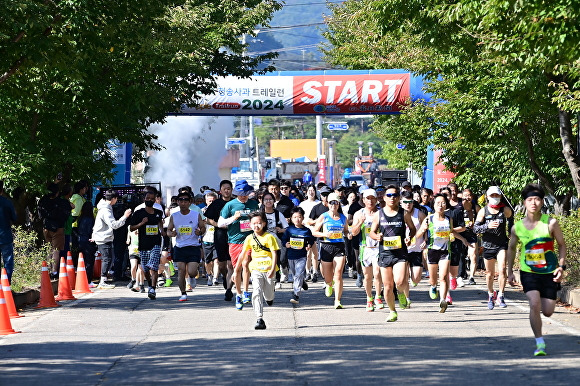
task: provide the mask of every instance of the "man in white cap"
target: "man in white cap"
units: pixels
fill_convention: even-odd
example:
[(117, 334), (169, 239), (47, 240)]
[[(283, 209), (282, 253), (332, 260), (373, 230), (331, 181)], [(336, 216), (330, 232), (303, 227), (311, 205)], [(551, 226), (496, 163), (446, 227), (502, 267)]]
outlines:
[[(233, 193), (237, 198), (226, 203), (222, 209), (218, 221), (218, 227), (228, 229), (228, 237), (229, 253), (231, 258), (232, 266), (235, 268), (243, 248), (243, 244), (246, 237), (252, 233), (250, 222), (249, 214), (254, 211), (258, 210), (258, 202), (249, 198), (249, 194), (254, 190), (252, 186), (248, 184), (246, 180), (240, 180), (234, 185)], [(245, 269), (243, 270), (234, 270), (239, 273), (232, 278), (237, 290), (236, 303), (236, 308), (242, 311), (243, 305), (251, 302), (251, 295), (248, 290), (250, 272)], [(230, 291), (233, 283), (228, 283)], [(242, 290), (242, 275), (244, 279), (243, 282), (243, 293)]]
[[(506, 262), (506, 251), (508, 248), (508, 239), (506, 226), (508, 219), (512, 217), (513, 211), (502, 202), (502, 193), (498, 186), (490, 186), (486, 194), (488, 204), (478, 212), (474, 226), (475, 233), (480, 234), (482, 239), (483, 252), (483, 256), (486, 269), (486, 279), (488, 291), (488, 309), (493, 310), (497, 299), (499, 307), (503, 308), (507, 307), (505, 302), (504, 291), (507, 279)], [(497, 260), (499, 271), (499, 293), (496, 293), (493, 288), (495, 272), (495, 260)]]

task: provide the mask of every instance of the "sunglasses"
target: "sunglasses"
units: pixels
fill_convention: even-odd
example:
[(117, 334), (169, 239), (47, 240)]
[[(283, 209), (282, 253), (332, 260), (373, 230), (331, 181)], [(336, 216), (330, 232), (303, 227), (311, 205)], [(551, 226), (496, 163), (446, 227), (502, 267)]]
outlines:
[(183, 201), (181, 202), (186, 201), (190, 201), (190, 199), (188, 198), (178, 198), (177, 201)]
[(329, 204), (332, 205), (339, 205), (339, 201), (333, 200), (334, 201), (330, 201)]
[(385, 196), (389, 198), (394, 198), (399, 197), (399, 193), (386, 193)]
[(402, 203), (405, 204), (411, 204), (414, 202), (411, 200), (403, 200)]

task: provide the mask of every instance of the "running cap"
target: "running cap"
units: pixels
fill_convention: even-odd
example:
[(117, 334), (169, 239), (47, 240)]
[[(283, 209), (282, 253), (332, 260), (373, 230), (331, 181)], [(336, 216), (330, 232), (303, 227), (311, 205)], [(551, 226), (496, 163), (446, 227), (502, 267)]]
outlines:
[(497, 194), (502, 195), (502, 193), (498, 186), (490, 186), (487, 191), (486, 194), (487, 196), (491, 196), (493, 194)]
[(404, 181), (403, 183), (402, 181), (401, 187), (403, 188), (408, 187), (412, 187), (411, 183), (408, 181)]
[(334, 201), (338, 201), (340, 204), (340, 200), (339, 197), (337, 193), (329, 193), (327, 201), (329, 202)]
[(247, 196), (255, 189), (250, 185), (248, 184), (246, 180), (241, 180), (237, 181), (233, 190), (233, 194), (237, 196)]
[(323, 185), (323, 187), (319, 189), (319, 193), (322, 194), (328, 194), (333, 192), (333, 190), (329, 188), (329, 187), (325, 185), (324, 187)]
[(373, 189), (366, 189), (363, 193), (363, 198), (368, 198), (366, 197), (372, 196), (376, 198), (377, 196), (377, 194), (375, 190)]

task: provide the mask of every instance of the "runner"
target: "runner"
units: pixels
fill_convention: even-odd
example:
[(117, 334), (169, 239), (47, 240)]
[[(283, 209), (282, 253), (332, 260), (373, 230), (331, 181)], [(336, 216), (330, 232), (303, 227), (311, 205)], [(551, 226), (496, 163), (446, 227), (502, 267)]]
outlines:
[[(370, 237), (379, 242), (379, 263), (385, 295), (390, 312), (386, 322), (394, 322), (399, 318), (395, 308), (395, 302), (393, 290), (396, 284), (400, 308), (405, 309), (408, 305), (404, 291), (408, 290), (407, 265), (407, 247), (416, 232), (410, 213), (406, 213), (399, 205), (399, 188), (394, 185), (386, 186), (385, 200), (385, 206), (374, 215), (371, 230)], [(410, 231), (407, 237), (405, 223)]]
[[(478, 212), (475, 224), (475, 231), (482, 236), (483, 255), (486, 271), (486, 280), (488, 291), (488, 308), (493, 311), (496, 299), (498, 299), (499, 307), (503, 308), (507, 307), (505, 302), (504, 291), (507, 279), (506, 264), (506, 252), (509, 240), (508, 241), (506, 225), (508, 220), (513, 214), (511, 209), (501, 202), (502, 193), (498, 186), (490, 186), (486, 194), (488, 200), (488, 204)], [(493, 286), (495, 275), (495, 265), (497, 259), (499, 274), (499, 294), (494, 291)]]
[[(379, 309), (384, 309), (384, 303), (382, 295), (382, 286), (380, 270), (378, 263), (379, 250), (377, 241), (370, 237), (371, 226), (375, 215), (379, 209), (377, 205), (377, 194), (375, 190), (371, 189), (366, 189), (363, 193), (363, 201), (366, 206), (355, 213), (353, 219), (352, 231), (353, 237), (360, 234), (360, 246), (359, 259), (363, 272), (363, 285), (367, 296), (366, 311), (371, 312), (375, 310), (375, 306)], [(374, 276), (374, 281), (376, 297), (372, 296), (373, 278)]]
[[(428, 262), (430, 287), (429, 294), (435, 301), (440, 294), (440, 313), (444, 313), (448, 307), (447, 299), (446, 301), (449, 288), (449, 274), (451, 247), (451, 235), (461, 240), (466, 245), (467, 241), (453, 229), (453, 220), (446, 211), (448, 204), (448, 200), (445, 194), (439, 193), (434, 196), (433, 202), (435, 213), (426, 217), (416, 235), (417, 238), (423, 237), (426, 232), (428, 232), (427, 241), (427, 256)], [(437, 282), (438, 278), (440, 282), (440, 291), (437, 290)]]
[(314, 245), (315, 239), (310, 230), (303, 225), (304, 215), (304, 210), (299, 207), (292, 208), (291, 225), (285, 231), (282, 237), (282, 243), (286, 244), (289, 267), (291, 273), (293, 277), (293, 295), (290, 302), (294, 304), (299, 304), (299, 298), (302, 289), (308, 290), (308, 286), (305, 281), (306, 264), (308, 251)]
[[(408, 260), (410, 267), (410, 277), (412, 286), (416, 287), (421, 280), (423, 268), (423, 250), (422, 246), (424, 242), (424, 238), (411, 237), (411, 243), (407, 249), (408, 253)], [(414, 207), (415, 203), (412, 198), (412, 194), (406, 190), (401, 193), (402, 200), (401, 201), (401, 206), (406, 212), (411, 213), (411, 218), (416, 229), (418, 229), (426, 217), (423, 211)], [(410, 305), (409, 289), (407, 285), (407, 290), (405, 293), (407, 300), (407, 304)], [(407, 238), (410, 234), (410, 230), (407, 226)]]
[[(212, 224), (206, 227), (206, 231), (203, 235), (202, 242), (203, 253), (205, 261), (205, 267), (208, 274), (207, 279), (207, 286), (218, 285), (219, 266), (217, 250), (214, 242), (215, 228)], [(205, 213), (207, 209), (218, 197), (217, 193), (209, 190), (205, 194), (205, 199), (206, 205), (202, 210), (203, 215), (202, 218), (206, 221)]]
[[(306, 200), (302, 201), (299, 206), (304, 210), (305, 214), (305, 224), (312, 232), (312, 226), (308, 224), (308, 220), (313, 207), (320, 203), (320, 200), (317, 199), (317, 195), (316, 186), (313, 184), (308, 184), (306, 192)], [(308, 251), (306, 270), (307, 270), (306, 281), (312, 280), (313, 282), (317, 282), (318, 272), (318, 248), (310, 248)]]
[(204, 214), (208, 224), (214, 227), (214, 244), (216, 249), (220, 272), (223, 277), (223, 286), (225, 290), (224, 301), (231, 301), (233, 297), (231, 289), (231, 280), (233, 269), (228, 247), (228, 237), (227, 226), (219, 227), (218, 222), (221, 211), (225, 205), (233, 199), (232, 194), (232, 182), (228, 180), (222, 180), (220, 183), (220, 193), (221, 197), (211, 203), (206, 210)]
[[(446, 299), (447, 304), (452, 304), (451, 290), (456, 290), (458, 286), (464, 287), (464, 283), (462, 279), (459, 275), (459, 267), (464, 259), (463, 245), (459, 238), (457, 238), (451, 241), (450, 265), (449, 269), (450, 275), (450, 284)], [(454, 230), (460, 234), (462, 234), (465, 230), (463, 207), (461, 200), (458, 196), (458, 186), (454, 183), (447, 184), (447, 196), (449, 205), (447, 211), (451, 219), (453, 220)]]
[(190, 277), (195, 277), (198, 272), (198, 268), (201, 261), (201, 248), (200, 237), (205, 231), (205, 224), (198, 212), (191, 211), (189, 208), (191, 204), (191, 194), (184, 192), (178, 194), (178, 203), (180, 210), (170, 216), (167, 232), (169, 237), (175, 237), (175, 245), (173, 259), (177, 264), (178, 268), (178, 284), (181, 294), (179, 301), (187, 301), (186, 286), (185, 284), (186, 274)]
[(325, 282), (325, 293), (327, 297), (331, 297), (334, 291), (335, 295), (335, 300), (334, 305), (335, 309), (342, 309), (341, 299), (343, 288), (343, 282), (342, 275), (346, 259), (345, 244), (344, 240), (346, 236), (351, 234), (348, 230), (347, 219), (342, 213), (339, 213), (340, 203), (337, 193), (330, 193), (327, 198), (329, 207), (329, 211), (322, 213), (315, 222), (313, 235), (322, 238), (319, 244), (319, 255), (322, 262), (322, 271)]
[[(237, 182), (233, 191), (237, 198), (226, 203), (220, 213), (218, 224), (219, 227), (227, 227), (229, 254), (232, 260), (232, 265), (235, 269), (245, 239), (252, 231), (250, 224), (249, 214), (259, 209), (257, 201), (248, 199), (249, 194), (253, 191), (253, 187), (248, 184), (246, 180), (241, 180)], [(251, 302), (251, 294), (248, 292), (250, 273), (246, 266), (233, 271), (238, 273), (231, 278), (236, 287), (237, 294), (236, 299), (236, 308), (242, 311), (243, 305)], [(232, 283), (227, 287), (231, 291)], [(242, 290), (242, 274), (243, 276), (243, 293)]]
[(476, 285), (474, 277), (477, 268), (478, 258), (478, 240), (477, 236), (473, 230), (475, 221), (480, 208), (473, 199), (473, 195), (471, 190), (467, 188), (464, 188), (462, 197), (464, 210), (464, 220), (466, 227), (466, 231), (464, 232), (464, 236), (469, 244), (467, 253), (469, 260), (469, 276), (468, 285)]
[[(520, 279), (525, 293), (528, 299), (530, 310), (529, 319), (536, 341), (535, 356), (546, 356), (546, 345), (542, 335), (542, 326), (541, 313), (548, 318), (554, 313), (557, 297), (557, 291), (561, 288), (560, 284), (565, 270), (566, 246), (559, 224), (556, 220), (541, 212), (545, 195), (544, 191), (539, 185), (529, 184), (523, 190), (521, 195), (526, 212), (526, 216), (512, 227), (507, 256), (508, 283), (515, 285), (515, 277), (513, 273), (513, 266), (516, 254), (516, 246), (521, 242), (520, 263)], [(554, 251), (554, 239), (558, 246), (558, 257)]]
[(150, 188), (145, 193), (144, 208), (135, 211), (131, 222), (130, 231), (139, 230), (138, 236), (139, 252), (142, 267), (149, 286), (148, 297), (152, 300), (156, 300), (156, 294), (155, 289), (157, 285), (159, 264), (161, 251), (161, 234), (163, 227), (162, 219), (163, 215), (162, 211), (154, 208), (155, 198), (155, 191)]
[[(321, 215), (329, 210), (328, 199), (328, 195), (333, 191), (328, 187), (323, 184), (319, 191), (321, 202), (313, 207), (310, 213), (309, 218), (305, 220), (305, 225), (310, 226), (313, 234), (314, 234), (316, 222)], [(312, 280), (313, 283), (317, 282), (318, 278), (318, 271), (313, 271), (318, 265), (321, 259), (320, 254), (320, 243), (321, 239), (317, 239), (317, 253), (318, 259), (313, 267)]]
[[(263, 212), (259, 211), (255, 211), (247, 215), (253, 233), (245, 237), (242, 248), (239, 249), (239, 254), (236, 259), (240, 264), (235, 264), (234, 277), (239, 277), (241, 273), (240, 271), (247, 266), (251, 274), (253, 290), (252, 299), (252, 303), (254, 311), (258, 319), (255, 325), (254, 329), (266, 329), (266, 325), (263, 319), (263, 298), (270, 307), (275, 297), (274, 278), (277, 267), (274, 253), (280, 248), (276, 239), (271, 233), (266, 231), (267, 221)], [(235, 191), (242, 192), (240, 189)], [(235, 188), (238, 189), (238, 183)]]

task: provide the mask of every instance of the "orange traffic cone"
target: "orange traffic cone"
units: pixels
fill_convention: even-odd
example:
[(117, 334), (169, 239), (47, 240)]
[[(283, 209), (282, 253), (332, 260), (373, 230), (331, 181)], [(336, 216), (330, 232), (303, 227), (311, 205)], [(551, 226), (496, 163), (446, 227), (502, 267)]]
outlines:
[(88, 283), (88, 279), (86, 273), (86, 269), (83, 254), (79, 252), (78, 266), (76, 278), (76, 283), (74, 292), (77, 293), (93, 293), (89, 288)]
[(38, 304), (36, 308), (42, 308), (59, 307), (60, 305), (56, 303), (55, 299), (52, 285), (49, 274), (49, 270), (46, 261), (42, 261), (42, 265), (41, 282), (40, 299)]
[(0, 284), (0, 335), (7, 335), (17, 333), (12, 327), (6, 304), (6, 301), (3, 294), (2, 286)]
[(71, 251), (67, 252), (66, 265), (67, 276), (68, 278), (70, 288), (73, 290), (75, 289), (75, 284), (76, 278), (72, 256)]
[(9, 280), (8, 281), (7, 271), (2, 267), (1, 276), (1, 283), (2, 289), (4, 293), (3, 295), (5, 299), (8, 313), (10, 318), (17, 318), (25, 316), (23, 315), (19, 315), (16, 309)]
[(93, 278), (100, 278), (101, 276), (102, 258), (100, 253), (98, 252), (96, 252), (95, 257), (96, 255), (95, 260), (93, 268)]
[(69, 284), (65, 261), (64, 257), (61, 257), (60, 264), (59, 280), (58, 289), (58, 296), (54, 299), (58, 301), (65, 300), (76, 300), (76, 298), (72, 295), (72, 291)]

